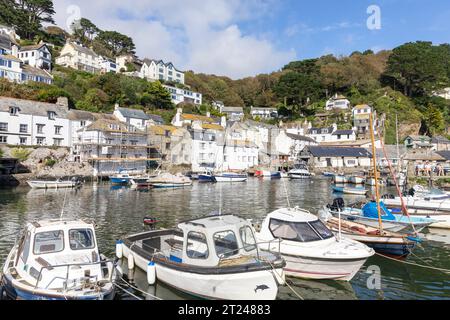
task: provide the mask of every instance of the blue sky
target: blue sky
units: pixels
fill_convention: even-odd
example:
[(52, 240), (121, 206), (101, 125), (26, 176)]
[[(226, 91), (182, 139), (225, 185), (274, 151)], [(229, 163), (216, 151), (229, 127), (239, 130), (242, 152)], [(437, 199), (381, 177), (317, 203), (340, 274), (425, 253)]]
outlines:
[[(116, 1), (112, 0), (59, 0), (55, 2), (57, 24), (64, 27), (77, 15), (90, 19), (104, 30), (116, 30), (134, 38), (139, 56), (172, 61), (179, 69), (230, 76), (235, 79), (280, 69), (285, 64), (293, 60), (318, 57), (326, 54), (347, 55), (354, 51), (391, 49), (405, 42), (420, 40), (426, 40), (438, 43), (450, 42), (450, 4), (448, 0), (356, 0), (341, 0), (337, 1), (317, 0), (138, 0)], [(366, 23), (369, 16), (366, 9), (371, 5), (379, 6), (381, 14), (381, 30), (369, 30)]]

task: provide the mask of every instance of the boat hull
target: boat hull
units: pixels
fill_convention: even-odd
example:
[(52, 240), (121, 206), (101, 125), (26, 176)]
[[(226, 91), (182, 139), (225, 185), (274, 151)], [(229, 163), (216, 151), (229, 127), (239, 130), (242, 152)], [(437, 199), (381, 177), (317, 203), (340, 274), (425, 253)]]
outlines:
[(349, 281), (353, 278), (363, 265), (368, 258), (356, 259), (316, 259), (307, 257), (293, 256), (282, 254), (282, 256), (287, 263), (285, 269), (284, 269), (286, 276), (308, 279), (325, 279)]
[[(274, 300), (278, 292), (278, 285), (272, 272), (273, 271), (265, 270), (250, 272), (219, 274), (201, 274), (190, 272), (185, 272), (174, 268), (170, 268), (155, 261), (157, 279), (178, 290), (197, 297), (208, 299), (241, 300)], [(131, 252), (125, 244), (123, 250), (124, 257), (128, 258), (131, 253), (137, 267), (146, 272), (149, 260), (135, 252)], [(264, 284), (268, 288), (263, 290), (257, 288)], [(282, 270), (275, 270), (282, 273)]]
[(123, 178), (111, 177), (109, 178), (111, 183), (114, 184), (129, 184), (131, 179), (129, 178)]
[(360, 195), (365, 195), (368, 191), (369, 190), (356, 188), (338, 187), (333, 187), (333, 191), (335, 192), (347, 194)]
[(160, 189), (163, 188), (181, 188), (185, 187), (192, 186), (192, 182), (189, 182), (185, 183), (153, 183), (150, 185), (154, 188)]
[(72, 188), (76, 187), (77, 183), (70, 181), (65, 182), (49, 181), (27, 181), (28, 184), (31, 188), (36, 189), (49, 189), (68, 188)]
[(4, 291), (5, 289), (6, 298), (12, 300), (112, 300), (115, 295), (115, 291), (113, 286), (103, 292), (93, 292), (92, 294), (84, 295), (68, 293), (62, 293), (55, 290), (45, 290), (35, 289), (34, 286), (26, 286), (22, 283), (15, 281), (11, 275), (4, 275), (2, 281), (2, 286)]
[(212, 175), (200, 174), (199, 173), (198, 178), (199, 182), (215, 182), (215, 180), (213, 176)]
[(243, 182), (247, 181), (248, 177), (247, 176), (239, 175), (215, 175), (213, 176), (216, 182)]
[(352, 176), (349, 178), (349, 182), (353, 184), (364, 184), (365, 180), (363, 177), (356, 176)]

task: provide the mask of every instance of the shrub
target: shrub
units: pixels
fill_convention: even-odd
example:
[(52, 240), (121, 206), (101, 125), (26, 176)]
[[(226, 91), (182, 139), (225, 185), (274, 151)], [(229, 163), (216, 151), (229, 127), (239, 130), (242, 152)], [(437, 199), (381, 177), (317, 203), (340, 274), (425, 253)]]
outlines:
[(1, 148), (0, 150), (0, 158), (2, 158), (4, 154), (4, 152)]
[(31, 152), (31, 150), (22, 148), (13, 148), (11, 151), (11, 155), (13, 158), (17, 158), (20, 162), (26, 161)]
[(57, 162), (55, 159), (51, 158), (47, 158), (45, 161), (45, 166), (49, 167), (53, 167)]

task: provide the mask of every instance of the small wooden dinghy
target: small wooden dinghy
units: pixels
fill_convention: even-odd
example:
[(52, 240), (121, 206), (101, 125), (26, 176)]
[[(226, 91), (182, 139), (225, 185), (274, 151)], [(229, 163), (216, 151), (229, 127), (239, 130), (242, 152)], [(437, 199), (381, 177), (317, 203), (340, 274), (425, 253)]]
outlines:
[(99, 253), (93, 225), (82, 221), (72, 221), (52, 220), (29, 223), (19, 240), (9, 254), (4, 265), (1, 283), (4, 293), (8, 299), (33, 300), (95, 300), (112, 299), (114, 295), (114, 263), (108, 260)]
[(284, 277), (283, 268), (286, 262), (278, 255), (261, 252), (256, 243), (252, 226), (248, 221), (233, 215), (220, 215), (190, 220), (179, 224), (178, 229), (166, 230), (154, 230), (129, 236), (117, 244), (116, 251), (119, 257), (123, 256), (128, 259), (128, 266), (132, 268), (136, 266), (147, 272), (148, 284), (153, 284), (157, 279), (183, 292), (206, 299), (249, 300), (272, 300), (276, 298), (279, 284), (284, 284)]
[(78, 187), (82, 185), (81, 181), (75, 178), (74, 178), (70, 180), (33, 180), (27, 181), (27, 183), (31, 188), (36, 189), (49, 189), (70, 188), (74, 188)]

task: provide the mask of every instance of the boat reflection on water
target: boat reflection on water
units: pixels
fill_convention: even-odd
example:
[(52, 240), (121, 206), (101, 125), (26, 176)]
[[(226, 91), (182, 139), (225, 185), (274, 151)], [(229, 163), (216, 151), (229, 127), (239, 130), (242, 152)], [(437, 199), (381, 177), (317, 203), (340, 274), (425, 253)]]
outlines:
[[(306, 300), (357, 300), (358, 298), (350, 282), (327, 280), (310, 280), (288, 277), (287, 281), (302, 298)], [(279, 291), (277, 299), (286, 300), (298, 300), (298, 297), (286, 286), (279, 288)]]

